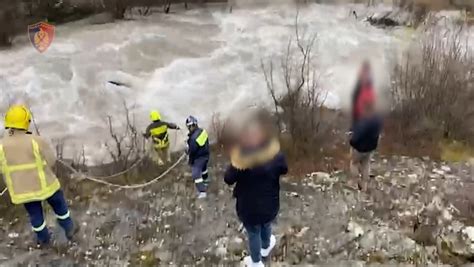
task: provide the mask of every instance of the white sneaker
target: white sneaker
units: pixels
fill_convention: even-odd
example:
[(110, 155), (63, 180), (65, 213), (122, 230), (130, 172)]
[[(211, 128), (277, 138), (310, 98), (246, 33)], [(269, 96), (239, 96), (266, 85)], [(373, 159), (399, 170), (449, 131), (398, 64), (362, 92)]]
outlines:
[(207, 193), (205, 192), (200, 192), (197, 197), (199, 199), (203, 199), (207, 197)]
[(250, 256), (246, 256), (243, 260), (242, 263), (243, 261), (244, 266), (251, 267), (264, 267), (264, 265), (262, 261), (256, 263), (252, 261), (251, 257)]
[(270, 240), (270, 244), (268, 248), (264, 249), (262, 247), (261, 252), (261, 256), (264, 257), (268, 257), (269, 254), (276, 244), (276, 237), (273, 235), (271, 235)]

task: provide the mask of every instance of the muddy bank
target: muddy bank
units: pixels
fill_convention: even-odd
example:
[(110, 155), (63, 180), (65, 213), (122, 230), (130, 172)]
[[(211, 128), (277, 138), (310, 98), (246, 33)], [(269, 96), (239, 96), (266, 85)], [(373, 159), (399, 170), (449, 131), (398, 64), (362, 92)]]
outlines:
[[(384, 157), (378, 156), (374, 158), (373, 178), (370, 182), (368, 193), (360, 193), (345, 186), (347, 176), (343, 169), (332, 173), (315, 172), (304, 177), (284, 177), (282, 182), (281, 203), (281, 212), (275, 225), (278, 242), (270, 260), (272, 265), (287, 264), (334, 264), (352, 266), (381, 263), (386, 264), (461, 264), (473, 260), (474, 252), (470, 250), (469, 227), (474, 225), (473, 209), (474, 201), (470, 192), (474, 185), (471, 169), (467, 164), (440, 164), (427, 159), (417, 159), (405, 157)], [(231, 197), (231, 189), (223, 183), (222, 178), (225, 162), (222, 156), (217, 156), (213, 161), (211, 172), (212, 181), (208, 200), (196, 201), (194, 188), (187, 167), (182, 165), (163, 180), (144, 190), (123, 191), (95, 185), (88, 182), (75, 182), (68, 185), (67, 192), (73, 216), (82, 226), (76, 243), (68, 244), (56, 226), (50, 209), (46, 208), (48, 225), (55, 234), (56, 243), (51, 249), (39, 250), (35, 248), (32, 235), (22, 207), (13, 207), (4, 200), (1, 205), (2, 218), (0, 222), (0, 263), (4, 265), (44, 264), (66, 266), (89, 264), (93, 266), (116, 265), (145, 266), (168, 265), (192, 265), (207, 266), (217, 264), (237, 265), (246, 253), (246, 240), (234, 210), (234, 201)]]

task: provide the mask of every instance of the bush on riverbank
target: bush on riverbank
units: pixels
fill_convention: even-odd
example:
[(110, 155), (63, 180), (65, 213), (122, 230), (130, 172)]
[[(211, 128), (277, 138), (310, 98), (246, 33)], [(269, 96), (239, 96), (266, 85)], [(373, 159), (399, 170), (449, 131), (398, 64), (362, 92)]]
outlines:
[(474, 100), (474, 57), (472, 49), (468, 46), (468, 41), (461, 28), (442, 33), (431, 29), (421, 38), (419, 43), (405, 55), (404, 59), (395, 66), (392, 73), (392, 111), (390, 115), (390, 133), (397, 137), (400, 142), (422, 138), (432, 140), (435, 144), (444, 139), (461, 141), (474, 145), (474, 108), (472, 104)]
[[(317, 40), (317, 35), (304, 33), (298, 24), (298, 16), (296, 16), (295, 31), (295, 38), (291, 38), (288, 43), (287, 48), (279, 62), (276, 63), (272, 60), (265, 62), (262, 61), (262, 68), (266, 82), (268, 91), (273, 101), (273, 111), (276, 117), (278, 126), (284, 140), (284, 148), (292, 159), (306, 158), (310, 157), (319, 151), (322, 140), (331, 129), (330, 121), (325, 118), (325, 109), (324, 105), (327, 94), (320, 86), (317, 65), (317, 51), (314, 51)], [(282, 88), (278, 88), (276, 80), (281, 81)]]

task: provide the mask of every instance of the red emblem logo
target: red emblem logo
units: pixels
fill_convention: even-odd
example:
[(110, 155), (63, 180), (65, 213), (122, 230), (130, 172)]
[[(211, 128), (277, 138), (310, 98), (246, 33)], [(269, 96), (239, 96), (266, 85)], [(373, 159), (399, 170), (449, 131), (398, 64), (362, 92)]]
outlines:
[(47, 23), (45, 22), (40, 22), (35, 24), (31, 25), (28, 26), (28, 30), (29, 38), (33, 46), (41, 53), (45, 52), (48, 49), (52, 42), (54, 38), (55, 32), (55, 26)]

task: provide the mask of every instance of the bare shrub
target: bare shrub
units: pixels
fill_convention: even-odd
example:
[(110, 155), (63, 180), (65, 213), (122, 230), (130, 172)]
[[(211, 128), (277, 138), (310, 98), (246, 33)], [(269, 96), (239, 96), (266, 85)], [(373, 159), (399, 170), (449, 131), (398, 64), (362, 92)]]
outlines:
[(392, 73), (392, 86), (393, 114), (394, 122), (397, 133), (404, 137), (414, 134), (425, 133), (438, 138), (444, 138), (464, 140), (472, 138), (474, 121), (474, 108), (472, 104), (474, 99), (474, 56), (467, 43), (467, 38), (463, 37), (461, 28), (454, 31), (450, 31), (443, 34), (433, 30), (428, 31), (423, 37), (419, 46), (405, 56), (403, 62), (397, 64)]
[(326, 93), (320, 88), (316, 62), (316, 56), (313, 50), (317, 38), (316, 34), (307, 35), (300, 32), (297, 14), (295, 24), (295, 39), (291, 38), (289, 41), (284, 55), (280, 62), (278, 70), (282, 76), (283, 82), (283, 88), (277, 88), (277, 84), (275, 81), (275, 64), (272, 60), (268, 63), (262, 62), (262, 67), (268, 90), (273, 101), (273, 110), (275, 114), (280, 132), (287, 132), (291, 141), (291, 146), (298, 154), (302, 156), (314, 153), (315, 149), (321, 138), (325, 133), (326, 128), (322, 127), (324, 109), (323, 105), (326, 98)]
[(219, 147), (224, 149), (226, 148), (229, 141), (228, 140), (228, 136), (226, 130), (226, 121), (222, 119), (219, 113), (215, 113), (212, 117), (211, 126), (211, 130), (214, 135), (215, 135), (215, 139)]
[(111, 173), (125, 170), (140, 158), (145, 150), (145, 141), (142, 135), (138, 131), (135, 125), (135, 119), (134, 115), (130, 113), (130, 109), (124, 101), (124, 111), (123, 116), (119, 121), (125, 121), (125, 125), (118, 127), (114, 124), (114, 118), (110, 115), (106, 116), (106, 121), (110, 136), (109, 141), (104, 142), (104, 144), (107, 149), (112, 160), (112, 163), (109, 168)]

